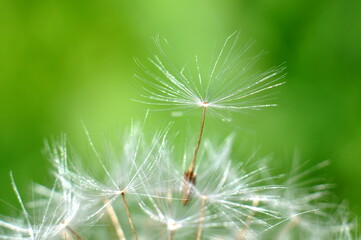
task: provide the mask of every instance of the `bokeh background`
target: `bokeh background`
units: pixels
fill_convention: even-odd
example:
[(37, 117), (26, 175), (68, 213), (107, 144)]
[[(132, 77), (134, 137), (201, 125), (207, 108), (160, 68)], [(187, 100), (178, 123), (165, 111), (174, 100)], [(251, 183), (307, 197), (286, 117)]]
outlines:
[[(40, 0), (0, 0), (0, 214), (12, 214), (18, 208), (15, 195), (11, 188), (9, 172), (13, 171), (18, 186), (26, 198), (33, 181), (49, 185), (51, 179), (48, 161), (42, 152), (44, 140), (54, 138), (65, 131), (74, 147), (81, 150), (86, 143), (81, 121), (86, 124), (95, 142), (101, 142), (105, 131), (112, 131), (129, 125), (131, 119), (143, 119), (145, 107), (130, 100), (138, 95), (133, 74), (137, 70), (132, 57), (144, 58), (149, 55), (153, 36), (160, 34), (166, 37), (179, 57), (184, 59), (198, 52), (209, 51), (214, 43), (219, 43), (236, 30), (240, 30), (245, 39), (255, 39), (254, 53), (264, 49), (269, 52), (260, 63), (260, 67), (277, 65), (286, 61), (287, 71), (287, 84), (282, 87), (278, 102), (279, 108), (257, 113), (252, 125), (252, 133), (239, 131), (240, 142), (245, 143), (245, 151), (257, 148), (261, 154), (273, 154), (275, 166), (290, 165), (294, 152), (298, 152), (302, 160), (317, 163), (329, 158), (331, 165), (322, 172), (328, 180), (336, 184), (334, 190), (339, 199), (347, 199), (356, 215), (361, 213), (361, 41), (361, 0), (278, 0), (272, 1), (250, 0), (146, 0), (142, 1), (104, 0), (100, 1)], [(154, 128), (173, 119), (155, 114), (149, 121), (154, 121)], [(193, 119), (186, 117), (174, 120), (185, 129)], [(225, 132), (230, 131), (230, 126), (223, 126)]]

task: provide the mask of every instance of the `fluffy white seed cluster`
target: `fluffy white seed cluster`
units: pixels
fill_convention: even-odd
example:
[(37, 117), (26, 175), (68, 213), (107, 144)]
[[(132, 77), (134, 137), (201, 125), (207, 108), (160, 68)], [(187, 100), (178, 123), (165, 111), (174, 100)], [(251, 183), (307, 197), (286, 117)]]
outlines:
[(93, 159), (99, 162), (102, 173), (100, 178), (85, 169), (79, 167), (79, 159), (71, 159), (64, 135), (58, 142), (48, 149), (55, 168), (56, 179), (53, 187), (34, 186), (34, 201), (24, 204), (14, 182), (13, 186), (21, 204), (22, 215), (16, 218), (3, 217), (0, 221), (1, 231), (0, 239), (135, 239), (129, 223), (122, 196), (126, 197), (130, 214), (138, 239), (198, 239), (196, 235), (201, 234), (200, 239), (269, 239), (272, 235), (272, 239), (356, 239), (351, 233), (354, 225), (344, 204), (340, 205), (327, 202), (329, 184), (309, 183), (308, 175), (325, 165), (323, 163), (312, 168), (300, 169), (289, 176), (272, 176), (267, 166), (267, 159), (257, 159), (252, 155), (236, 164), (232, 163), (231, 155), (234, 136), (229, 136), (222, 144), (206, 139), (201, 154), (202, 158), (197, 167), (198, 176), (196, 184), (190, 186), (192, 190), (192, 198), (185, 206), (182, 202), (183, 169), (179, 168), (171, 148), (171, 144), (167, 142), (167, 133), (163, 133), (148, 142), (152, 147), (146, 149), (147, 142), (141, 134), (140, 128), (135, 128), (125, 136), (124, 141), (117, 143), (122, 149), (111, 147), (101, 151), (93, 152)]
[(235, 133), (220, 142), (202, 136), (207, 113), (222, 117), (229, 112), (275, 106), (270, 102), (273, 89), (281, 85), (283, 67), (272, 68), (262, 73), (248, 75), (248, 71), (260, 56), (243, 61), (242, 56), (250, 46), (240, 46), (238, 42), (239, 34), (235, 33), (228, 37), (207, 74), (201, 72), (198, 58), (179, 70), (169, 62), (158, 38), (159, 54), (149, 59), (154, 71), (150, 70), (138, 60), (145, 76), (137, 76), (144, 81), (146, 104), (165, 105), (171, 108), (198, 108), (202, 110), (201, 127), (194, 149), (185, 148), (181, 158), (176, 152), (181, 148), (173, 143), (169, 127), (148, 138), (143, 125), (133, 125), (120, 137), (107, 141), (104, 148), (93, 145), (89, 132), (85, 129), (91, 151), (87, 157), (77, 155), (68, 145), (65, 134), (46, 148), (54, 168), (55, 181), (52, 187), (34, 185), (32, 201), (24, 203), (11, 174), (13, 188), (21, 207), (21, 215), (14, 217), (0, 216), (0, 239), (59, 240), (112, 239), (120, 240), (129, 239), (211, 239), (234, 239), (238, 240), (255, 239), (358, 239), (352, 232), (356, 224), (348, 214), (346, 204), (335, 204), (329, 201), (329, 185), (316, 180), (310, 182), (310, 175), (325, 166), (326, 161), (313, 167), (295, 162), (290, 174), (274, 175), (268, 167), (268, 158), (258, 159), (255, 153), (240, 159), (233, 156)]

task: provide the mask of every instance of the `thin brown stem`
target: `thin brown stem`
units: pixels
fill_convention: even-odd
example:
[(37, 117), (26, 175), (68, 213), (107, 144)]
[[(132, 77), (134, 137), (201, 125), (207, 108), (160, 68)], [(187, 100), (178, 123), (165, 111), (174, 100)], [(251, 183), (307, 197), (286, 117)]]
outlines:
[(194, 172), (195, 165), (197, 158), (198, 153), (200, 146), (201, 141), (202, 139), (204, 127), (205, 122), (206, 112), (207, 107), (205, 105), (202, 109), (202, 113), (201, 124), (199, 132), (198, 140), (195, 148), (192, 160), (188, 169), (188, 172)]
[(204, 127), (206, 114), (207, 104), (209, 103), (204, 102), (203, 104), (202, 111), (202, 115), (200, 128), (197, 143), (194, 152), (192, 160), (189, 166), (187, 171), (184, 173), (183, 180), (183, 186), (184, 184), (182, 191), (182, 202), (185, 206), (189, 201), (192, 193), (192, 186), (195, 185), (197, 175), (194, 172), (196, 162), (203, 134)]
[(173, 240), (174, 239), (175, 231), (174, 230), (170, 230), (169, 232), (169, 236), (168, 240)]
[(138, 240), (138, 237), (136, 232), (135, 229), (133, 222), (131, 218), (130, 212), (128, 206), (125, 196), (125, 194), (122, 190), (121, 194), (124, 204), (126, 211), (126, 212), (130, 226), (132, 230), (134, 236), (136, 240)]
[(114, 210), (114, 209), (111, 204), (110, 204), (108, 199), (106, 199), (105, 198), (104, 203), (106, 206), (106, 210), (114, 227), (116, 231), (116, 234), (119, 240), (126, 240), (125, 236), (120, 224), (117, 216)]
[(197, 240), (200, 240), (201, 238), (203, 227), (204, 220), (205, 214), (205, 207), (206, 197), (204, 196), (202, 196), (201, 207), (201, 212), (199, 225), (198, 227)]
[(72, 237), (76, 239), (77, 240), (83, 240), (82, 236), (81, 238), (80, 235), (76, 233), (73, 229), (68, 226), (66, 227), (66, 231), (70, 233)]

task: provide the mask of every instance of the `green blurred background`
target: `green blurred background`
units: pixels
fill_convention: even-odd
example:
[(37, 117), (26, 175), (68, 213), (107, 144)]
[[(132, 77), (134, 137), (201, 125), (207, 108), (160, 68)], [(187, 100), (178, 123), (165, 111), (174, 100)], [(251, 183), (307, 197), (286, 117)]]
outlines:
[[(50, 165), (42, 152), (45, 140), (58, 136), (62, 131), (67, 133), (73, 146), (79, 149), (86, 143), (82, 127), (81, 120), (86, 124), (96, 142), (100, 142), (105, 130), (120, 129), (129, 124), (131, 119), (142, 119), (146, 107), (130, 101), (140, 93), (133, 87), (135, 80), (132, 75), (137, 70), (132, 57), (146, 57), (152, 44), (151, 38), (158, 33), (166, 37), (181, 59), (198, 52), (209, 51), (214, 43), (222, 42), (227, 36), (236, 30), (241, 30), (246, 40), (252, 38), (256, 40), (254, 52), (264, 49), (269, 51), (260, 65), (271, 66), (286, 62), (287, 69), (287, 84), (282, 88), (278, 102), (281, 107), (256, 114), (252, 134), (239, 132), (243, 142), (252, 143), (243, 148), (250, 149), (261, 145), (260, 154), (274, 153), (276, 165), (289, 164), (295, 151), (299, 152), (302, 159), (316, 163), (329, 158), (331, 165), (326, 170), (326, 177), (337, 185), (335, 191), (339, 197), (348, 199), (355, 213), (361, 213), (361, 99), (361, 13), (361, 0), (277, 0), (271, 1), (249, 0), (187, 0), (139, 1), (105, 0), (101, 1), (39, 0), (0, 0), (0, 200), (0, 214), (9, 214), (15, 211), (10, 205), (18, 206), (10, 184), (9, 171), (13, 171), (19, 189), (25, 196), (34, 181), (48, 185), (51, 178), (49, 172)], [(171, 118), (155, 115), (151, 121), (166, 122)], [(229, 126), (224, 126), (225, 131), (230, 130)], [(178, 119), (179, 127), (183, 119)]]

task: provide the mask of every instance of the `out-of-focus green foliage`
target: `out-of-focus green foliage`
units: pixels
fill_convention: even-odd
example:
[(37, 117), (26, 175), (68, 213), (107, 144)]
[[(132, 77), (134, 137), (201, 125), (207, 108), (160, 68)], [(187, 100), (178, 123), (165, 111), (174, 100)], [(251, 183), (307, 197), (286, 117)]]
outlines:
[[(144, 58), (150, 54), (151, 37), (157, 34), (165, 36), (181, 59), (187, 59), (195, 54), (212, 50), (215, 43), (223, 42), (226, 37), (236, 30), (241, 30), (245, 41), (252, 38), (257, 42), (252, 50), (255, 54), (263, 49), (270, 51), (259, 64), (260, 68), (286, 62), (287, 70), (287, 83), (278, 94), (280, 107), (256, 114), (251, 133), (239, 132), (241, 144), (247, 141), (249, 150), (262, 144), (260, 154), (274, 153), (276, 164), (289, 164), (296, 149), (301, 153), (302, 159), (318, 162), (327, 159), (332, 163), (325, 175), (338, 185), (335, 190), (339, 196), (350, 200), (353, 209), (360, 210), (361, 154), (361, 30), (361, 2), (356, 0), (288, 1), (284, 0), (268, 1), (251, 0), (245, 1), (232, 0), (191, 1), (187, 0), (167, 1), (124, 1), (118, 0), (88, 1), (0, 0), (0, 200), (0, 212), (6, 214), (17, 211), (4, 202), (17, 206), (12, 192), (8, 173), (12, 170), (19, 187), (25, 193), (32, 181), (49, 184), (49, 164), (41, 151), (44, 139), (51, 139), (63, 132), (68, 133), (72, 145), (81, 150), (86, 143), (81, 123), (81, 119), (94, 136), (94, 140), (100, 144), (105, 130), (120, 129), (129, 124), (131, 119), (142, 119), (147, 107), (130, 101), (138, 94), (132, 74), (137, 70), (132, 57)], [(197, 118), (176, 118), (176, 125), (185, 128), (189, 125), (198, 126)], [(153, 114), (149, 121), (156, 119), (159, 127), (173, 118)], [(224, 132), (231, 131), (231, 127), (224, 125)]]

